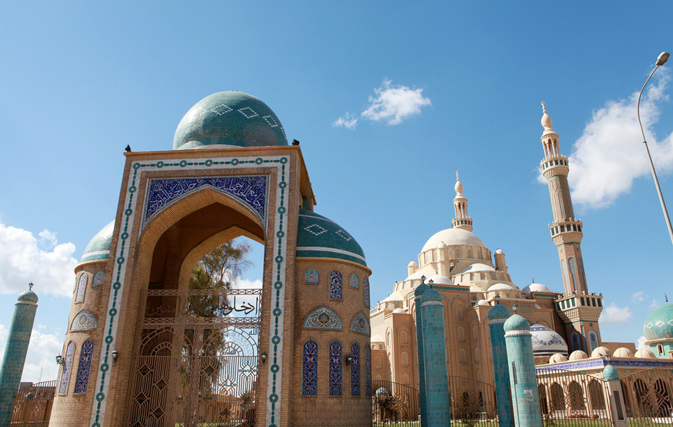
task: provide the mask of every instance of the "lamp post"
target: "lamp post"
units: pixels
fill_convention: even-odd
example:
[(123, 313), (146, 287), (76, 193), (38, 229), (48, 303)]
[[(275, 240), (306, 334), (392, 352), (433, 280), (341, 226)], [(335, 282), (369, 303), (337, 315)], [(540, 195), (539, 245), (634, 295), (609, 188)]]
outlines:
[(670, 56), (668, 52), (662, 52), (657, 59), (656, 66), (641, 89), (638, 100), (637, 109), (637, 115), (643, 140), (654, 181), (667, 225), (669, 233), (672, 242), (673, 244), (673, 227), (671, 226), (671, 222), (664, 200), (658, 180), (650, 153), (645, 136), (640, 116), (640, 101), (644, 90), (647, 84), (660, 65), (664, 65)]

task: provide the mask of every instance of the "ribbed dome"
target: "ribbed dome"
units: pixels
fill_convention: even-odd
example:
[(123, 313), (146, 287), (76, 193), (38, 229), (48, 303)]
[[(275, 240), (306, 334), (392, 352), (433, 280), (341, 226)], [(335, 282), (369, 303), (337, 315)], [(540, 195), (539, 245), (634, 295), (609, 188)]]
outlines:
[(570, 361), (574, 361), (586, 359), (588, 358), (588, 356), (584, 351), (580, 350), (575, 350), (575, 351), (571, 353), (569, 359)]
[(649, 347), (645, 347), (637, 350), (635, 354), (635, 358), (643, 358), (652, 359), (657, 358)]
[(86, 247), (82, 256), (81, 263), (100, 260), (107, 260), (109, 256), (112, 240), (112, 236), (114, 228), (114, 220), (108, 224), (95, 235)]
[(284, 130), (277, 116), (266, 104), (257, 98), (244, 92), (232, 91), (226, 91), (213, 94), (201, 100), (190, 109), (181, 120), (176, 130), (173, 145), (173, 149), (190, 149), (208, 146), (238, 146), (243, 147), (266, 146), (284, 146), (288, 144)]
[(430, 238), (423, 247), (421, 252), (442, 247), (442, 243), (447, 246), (458, 245), (472, 245), (485, 247), (485, 245), (476, 235), (469, 231), (456, 228), (448, 228), (450, 229), (443, 230), (437, 233)]
[(549, 363), (560, 363), (568, 360), (567, 356), (561, 353), (557, 353), (553, 355), (552, 355), (549, 360)]
[(655, 310), (647, 319), (643, 328), (644, 335), (648, 341), (664, 339), (673, 339), (673, 304), (669, 303), (664, 303)]
[(607, 356), (611, 356), (609, 351), (606, 347), (600, 346), (594, 349), (591, 354), (591, 358), (604, 358), (607, 354)]
[(634, 357), (633, 352), (629, 349), (624, 347), (620, 347), (614, 351), (613, 357), (618, 358), (630, 358)]
[(340, 226), (334, 222), (312, 211), (300, 208), (299, 213), (297, 243), (296, 254), (297, 258), (307, 257), (328, 258), (335, 258), (355, 262), (366, 267), (366, 261), (363, 250), (354, 238)]
[(550, 356), (557, 353), (568, 354), (568, 347), (566, 342), (559, 334), (547, 327), (539, 324), (533, 324), (530, 329), (532, 335), (533, 351), (535, 356)]
[(544, 285), (537, 283), (532, 283), (522, 289), (522, 293), (525, 294), (529, 294), (532, 292), (538, 292), (551, 293), (552, 291), (550, 290)]

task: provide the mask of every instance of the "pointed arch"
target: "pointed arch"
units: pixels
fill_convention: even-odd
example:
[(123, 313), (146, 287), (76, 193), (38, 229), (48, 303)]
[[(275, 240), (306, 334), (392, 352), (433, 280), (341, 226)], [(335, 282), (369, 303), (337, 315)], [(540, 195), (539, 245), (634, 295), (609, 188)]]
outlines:
[(303, 324), (305, 329), (320, 329), (339, 330), (343, 329), (341, 320), (337, 314), (331, 310), (325, 307), (320, 307), (307, 316)]
[(342, 299), (343, 283), (342, 273), (337, 270), (333, 270), (330, 274), (330, 291), (329, 295), (330, 299)]
[(317, 370), (318, 354), (318, 346), (316, 342), (310, 339), (303, 345), (303, 370), (302, 393), (304, 395), (317, 395), (317, 382), (318, 374)]
[(77, 303), (83, 302), (86, 290), (86, 288), (88, 281), (88, 276), (86, 272), (82, 272), (77, 283), (75, 301)]
[(362, 313), (357, 313), (354, 317), (351, 323), (350, 328), (351, 331), (368, 335), (372, 334), (371, 333), (369, 322), (367, 317)]
[(59, 387), (59, 394), (66, 394), (74, 355), (75, 347), (75, 343), (72, 341), (70, 341), (67, 347), (65, 358), (64, 366), (62, 371), (60, 384)]
[(86, 310), (81, 310), (73, 319), (70, 327), (70, 331), (86, 330), (97, 329), (97, 320), (94, 314)]
[(329, 396), (342, 396), (342, 345), (336, 340), (330, 344), (329, 353)]
[(356, 342), (351, 345), (351, 396), (360, 396), (360, 347)]
[(92, 360), (94, 345), (91, 340), (87, 340), (82, 346), (81, 350), (77, 374), (74, 393), (83, 393), (87, 391), (89, 377)]

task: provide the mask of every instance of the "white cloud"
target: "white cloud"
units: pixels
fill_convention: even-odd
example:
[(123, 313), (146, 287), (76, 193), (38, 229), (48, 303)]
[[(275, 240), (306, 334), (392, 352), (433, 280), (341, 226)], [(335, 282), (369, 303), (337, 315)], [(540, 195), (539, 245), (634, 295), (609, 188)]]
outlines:
[[(573, 199), (581, 205), (591, 208), (601, 208), (609, 205), (622, 194), (629, 192), (635, 179), (651, 174), (637, 119), (636, 110), (639, 90), (626, 99), (607, 101), (605, 105), (597, 110), (593, 111), (591, 120), (585, 127), (583, 133), (575, 143), (570, 157), (571, 171), (569, 178)], [(670, 75), (663, 68), (655, 81), (651, 82), (641, 101), (641, 118), (650, 150), (658, 172), (664, 173), (673, 170), (673, 134), (669, 134), (658, 141), (652, 127), (659, 119), (659, 104), (669, 98), (666, 94)]]
[(35, 282), (35, 290), (37, 294), (49, 293), (67, 296), (72, 295), (74, 276), (73, 271), (78, 262), (73, 256), (76, 246), (72, 243), (58, 244), (55, 233), (45, 230), (38, 234), (39, 240), (29, 231), (13, 227), (0, 223), (0, 293), (20, 293), (26, 290), (29, 282)]
[(619, 307), (613, 303), (606, 307), (599, 319), (600, 323), (604, 325), (616, 324), (620, 324), (628, 322), (632, 316), (629, 307)]
[(644, 291), (641, 291), (634, 293), (631, 298), (634, 301), (643, 302), (645, 299), (645, 295)]
[[(21, 381), (26, 381), (33, 382), (55, 380), (58, 374), (58, 366), (55, 362), (55, 356), (61, 353), (62, 349), (62, 341), (57, 336), (43, 333), (34, 329), (32, 332)], [(7, 329), (4, 325), (0, 324), (0, 361), (2, 359), (5, 348), (7, 336)]]
[(385, 78), (382, 84), (379, 88), (374, 89), (375, 95), (368, 98), (368, 105), (364, 111), (358, 116), (348, 113), (336, 120), (332, 125), (336, 127), (343, 126), (349, 129), (354, 129), (360, 119), (365, 119), (378, 122), (385, 122), (390, 125), (396, 125), (400, 123), (411, 116), (420, 114), (422, 107), (431, 106), (431, 100), (422, 94), (423, 89), (415, 89), (402, 85), (393, 85), (391, 80)]
[(648, 340), (644, 337), (646, 336), (642, 336), (637, 340), (636, 344), (636, 348), (639, 349), (649, 347), (645, 345), (645, 342)]
[(660, 300), (656, 299), (653, 299), (649, 307), (650, 311), (652, 311), (659, 307), (662, 304)]

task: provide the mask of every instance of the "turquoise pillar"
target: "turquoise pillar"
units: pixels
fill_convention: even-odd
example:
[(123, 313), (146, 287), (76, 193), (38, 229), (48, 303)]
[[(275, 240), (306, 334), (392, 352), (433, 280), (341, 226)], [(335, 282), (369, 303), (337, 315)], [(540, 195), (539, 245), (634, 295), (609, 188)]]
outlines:
[(415, 289), (415, 300), (416, 326), (417, 355), (418, 359), (418, 371), (420, 399), (421, 427), (428, 427), (427, 420), (425, 386), (425, 374), (423, 350), (422, 316), (421, 303), (421, 295), (430, 287), (423, 282)]
[(441, 295), (435, 289), (427, 289), (421, 296), (422, 335), (425, 378), (426, 425), (433, 427), (450, 427), (450, 405), (448, 383), (446, 348), (443, 307)]
[(605, 383), (605, 392), (607, 399), (604, 400), (608, 403), (609, 416), (613, 427), (628, 427), (626, 408), (623, 398), (621, 384), (617, 369), (610, 365), (608, 360), (607, 365), (603, 370), (603, 380)]
[(15, 397), (19, 387), (36, 312), (38, 297), (31, 289), (34, 284), (30, 283), (28, 291), (21, 294), (18, 298), (9, 332), (2, 365), (0, 369), (0, 427), (8, 426), (11, 418)]
[(504, 323), (511, 315), (510, 311), (502, 305), (498, 304), (490, 309), (488, 313), (491, 344), (495, 384), (495, 390), (498, 414), (499, 425), (503, 427), (510, 427), (514, 426), (514, 421), (511, 397), (509, 390), (510, 380), (505, 339)]
[(511, 390), (513, 404), (515, 425), (519, 427), (543, 427), (537, 385), (537, 380), (532, 347), (532, 339), (529, 322), (521, 316), (514, 314), (504, 324), (505, 337), (508, 359)]

